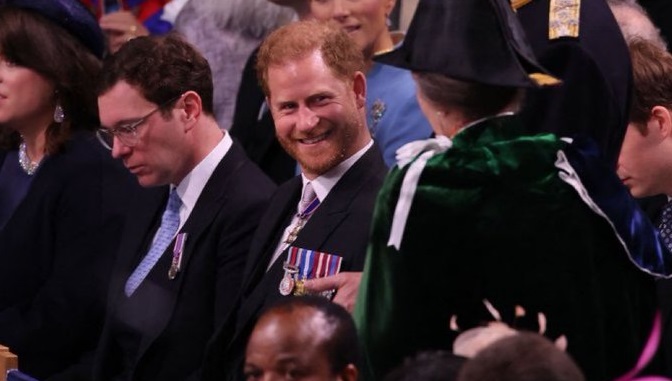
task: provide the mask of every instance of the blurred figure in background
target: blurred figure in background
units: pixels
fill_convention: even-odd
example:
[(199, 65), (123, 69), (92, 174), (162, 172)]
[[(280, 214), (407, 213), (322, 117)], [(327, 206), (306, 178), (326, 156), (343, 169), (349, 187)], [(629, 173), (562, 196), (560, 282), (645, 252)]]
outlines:
[(245, 63), (264, 37), (274, 29), (291, 21), (295, 14), (292, 9), (270, 3), (266, 0), (191, 0), (181, 9), (173, 28), (199, 49), (209, 62), (213, 72), (215, 116), (221, 128), (230, 129), (236, 104), (236, 99)]
[(584, 381), (585, 379), (581, 371), (571, 357), (562, 350), (558, 348), (549, 340), (539, 334), (528, 332), (520, 332), (513, 336), (501, 339), (489, 345), (465, 363), (459, 373), (457, 381)]
[(41, 379), (75, 380), (73, 375), (55, 376), (79, 360), (83, 353), (94, 348), (102, 325), (109, 274), (119, 240), (126, 194), (136, 187), (132, 178), (96, 141), (93, 131), (99, 125), (94, 87), (104, 49), (104, 37), (94, 17), (76, 0), (7, 0), (0, 2), (0, 77), (0, 289), (0, 342), (19, 355), (21, 370)]
[(604, 0), (581, 1), (577, 0), (560, 1), (552, 0), (511, 0), (530, 45), (540, 64), (562, 81), (562, 85), (528, 90), (521, 115), (526, 129), (532, 133), (551, 132), (558, 136), (590, 138), (595, 141), (605, 162), (615, 169), (627, 122), (632, 84), (631, 66), (627, 47), (614, 16)]
[(667, 45), (660, 33), (660, 30), (654, 25), (646, 11), (636, 0), (606, 0), (623, 34), (624, 38), (628, 41), (633, 38), (639, 38), (650, 41), (663, 49), (667, 49)]
[(99, 19), (100, 26), (106, 34), (108, 51), (113, 54), (126, 42), (136, 37), (150, 35), (158, 35), (166, 33), (171, 30), (176, 17), (182, 6), (189, 0), (80, 0), (94, 12)]

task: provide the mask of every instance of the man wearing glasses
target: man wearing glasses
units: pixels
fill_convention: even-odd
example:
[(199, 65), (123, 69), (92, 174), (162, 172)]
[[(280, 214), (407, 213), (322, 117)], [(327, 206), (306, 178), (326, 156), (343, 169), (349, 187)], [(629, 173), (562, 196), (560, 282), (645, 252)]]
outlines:
[(232, 310), (241, 279), (245, 257), (255, 228), (274, 188), (271, 181), (246, 157), (243, 151), (217, 123), (213, 115), (213, 85), (208, 62), (188, 44), (175, 35), (163, 37), (144, 37), (131, 40), (105, 62), (99, 87), (99, 110), (102, 127), (97, 131), (100, 142), (136, 176), (142, 188), (140, 194), (127, 195), (133, 211), (120, 244), (119, 258), (110, 287), (106, 320), (94, 363), (94, 380), (184, 380), (198, 370), (206, 343), (213, 330)]

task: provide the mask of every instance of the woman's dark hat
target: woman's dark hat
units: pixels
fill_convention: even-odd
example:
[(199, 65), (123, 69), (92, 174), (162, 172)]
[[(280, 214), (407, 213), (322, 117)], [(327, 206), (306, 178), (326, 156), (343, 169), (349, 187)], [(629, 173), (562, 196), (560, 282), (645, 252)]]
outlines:
[(95, 17), (79, 0), (0, 0), (0, 6), (11, 6), (31, 10), (37, 12), (65, 29), (82, 43), (96, 56), (102, 59), (105, 51), (105, 37)]
[(415, 71), (436, 73), (460, 80), (490, 85), (512, 87), (532, 87), (556, 84), (560, 82), (538, 64), (527, 41), (524, 33), (508, 0), (420, 0), (403, 44), (392, 52), (375, 57), (375, 61)]

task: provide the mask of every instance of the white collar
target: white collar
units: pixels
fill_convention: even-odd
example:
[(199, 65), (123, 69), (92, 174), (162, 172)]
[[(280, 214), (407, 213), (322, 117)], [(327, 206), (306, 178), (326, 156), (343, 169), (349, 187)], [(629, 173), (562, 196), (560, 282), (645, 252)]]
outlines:
[(369, 140), (371, 141), (364, 147), (347, 159), (343, 161), (333, 168), (323, 174), (312, 180), (306, 178), (303, 173), (301, 175), (303, 185), (302, 190), (306, 185), (309, 181), (311, 183), (318, 199), (322, 202), (327, 196), (331, 190), (348, 170), (366, 153), (369, 148), (373, 146), (373, 140)]
[(233, 143), (232, 139), (228, 133), (224, 130), (224, 136), (211, 152), (187, 174), (177, 187), (177, 192), (182, 202), (182, 206), (180, 209), (180, 226), (182, 226), (189, 216), (205, 186), (215, 169), (230, 149)]

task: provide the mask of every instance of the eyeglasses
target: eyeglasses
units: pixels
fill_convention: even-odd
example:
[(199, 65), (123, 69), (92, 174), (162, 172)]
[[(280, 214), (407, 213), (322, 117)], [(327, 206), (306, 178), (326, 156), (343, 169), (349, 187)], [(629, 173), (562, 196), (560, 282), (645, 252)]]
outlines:
[(118, 138), (120, 142), (126, 146), (131, 147), (135, 146), (139, 142), (138, 128), (144, 123), (155, 113), (175, 101), (182, 97), (182, 94), (163, 103), (144, 116), (133, 122), (119, 125), (113, 128), (100, 127), (96, 132), (96, 136), (102, 145), (109, 150), (112, 150), (114, 142), (114, 137)]

